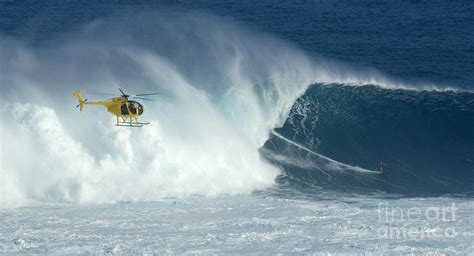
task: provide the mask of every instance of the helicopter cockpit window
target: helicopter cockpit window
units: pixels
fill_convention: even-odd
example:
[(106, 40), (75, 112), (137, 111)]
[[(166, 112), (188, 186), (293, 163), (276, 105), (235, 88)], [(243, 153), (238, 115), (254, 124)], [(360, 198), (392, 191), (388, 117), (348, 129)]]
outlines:
[(121, 113), (124, 115), (129, 114), (129, 112), (125, 103), (124, 102), (121, 106)]
[(129, 107), (131, 114), (137, 114), (137, 112), (136, 103), (131, 103), (129, 106)]
[(127, 104), (122, 104), (121, 109), (121, 113), (125, 115), (130, 114), (139, 114), (139, 115), (143, 113), (143, 107), (140, 103), (132, 101), (129, 101), (128, 107), (127, 109)]
[(138, 108), (138, 113), (140, 116), (143, 112), (143, 106), (140, 104), (138, 104), (137, 110)]

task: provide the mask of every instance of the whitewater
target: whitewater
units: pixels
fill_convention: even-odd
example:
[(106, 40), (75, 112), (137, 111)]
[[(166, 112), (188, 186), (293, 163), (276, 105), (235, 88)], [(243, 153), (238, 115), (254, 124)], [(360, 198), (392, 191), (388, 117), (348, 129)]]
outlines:
[[(8, 84), (3, 94), (2, 119), (2, 204), (17, 205), (30, 201), (49, 202), (102, 202), (152, 200), (167, 196), (247, 193), (272, 186), (279, 170), (262, 159), (258, 151), (268, 137), (271, 130), (282, 125), (296, 99), (301, 96), (309, 85), (316, 82), (334, 82), (360, 84), (370, 83), (390, 87), (397, 87), (376, 74), (354, 74), (348, 69), (323, 60), (313, 61), (296, 48), (269, 35), (256, 34), (216, 17), (197, 14), (181, 17), (160, 14), (158, 18), (154, 15), (144, 13), (132, 22), (125, 22), (126, 18), (112, 18), (88, 24), (75, 33), (33, 50), (10, 38), (2, 39), (2, 84)], [(146, 106), (144, 118), (153, 124), (140, 130), (117, 129), (102, 109), (87, 106), (83, 113), (75, 112), (72, 92), (79, 89), (85, 92), (85, 97), (94, 100), (86, 91), (114, 93), (119, 87), (131, 92), (159, 91), (164, 96)], [(147, 26), (152, 35), (142, 33)], [(23, 152), (13, 156), (9, 152)]]
[[(407, 92), (461, 93), (466, 99), (455, 98), (460, 108), (472, 113), (472, 92), (445, 85), (410, 83), (389, 77), (373, 69), (354, 67), (342, 62), (307, 53), (291, 43), (267, 33), (248, 29), (238, 22), (202, 12), (188, 12), (178, 16), (182, 11), (142, 12), (98, 19), (32, 47), (20, 38), (0, 34), (0, 254), (278, 254), (326, 252), (325, 253), (460, 253), (472, 251), (472, 165), (466, 164), (461, 171), (470, 175), (460, 178), (461, 190), (436, 191), (436, 197), (421, 197), (439, 184), (459, 184), (437, 175), (405, 168), (412, 173), (398, 180), (373, 170), (373, 158), (358, 161), (324, 147), (332, 137), (321, 132), (326, 127), (317, 122), (324, 119), (323, 110), (336, 110), (326, 115), (333, 117), (329, 125), (340, 121), (337, 116), (345, 110), (337, 101), (315, 103), (305, 97), (308, 90), (319, 90), (343, 101), (359, 93), (326, 92), (326, 88), (370, 88), (384, 92)], [(117, 93), (119, 87), (130, 93), (161, 92), (156, 102), (144, 102), (143, 120), (151, 123), (139, 129), (114, 127), (115, 120), (102, 107), (85, 106), (83, 113), (74, 107), (77, 103), (72, 93), (79, 89), (88, 100), (102, 100), (86, 92)], [(381, 212), (419, 208), (420, 218), (401, 221), (381, 217)], [(455, 205), (456, 217), (448, 221), (432, 218), (428, 213)], [(428, 181), (428, 185), (407, 184), (399, 180), (416, 176)], [(466, 137), (466, 152), (470, 152), (470, 137)]]

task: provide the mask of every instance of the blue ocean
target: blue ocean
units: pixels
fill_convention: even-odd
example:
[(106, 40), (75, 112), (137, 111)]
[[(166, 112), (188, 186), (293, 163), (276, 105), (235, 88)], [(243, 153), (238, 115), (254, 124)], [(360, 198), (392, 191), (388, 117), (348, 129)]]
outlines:
[[(0, 112), (0, 255), (129, 254), (225, 254), (273, 255), (278, 254), (468, 254), (473, 251), (474, 169), (474, 2), (465, 1), (212, 1), (25, 1), (0, 0), (0, 82), (2, 90)], [(151, 100), (138, 98), (144, 108), (141, 120), (151, 123), (142, 127), (116, 127), (114, 116), (101, 106), (87, 105), (79, 111), (73, 92), (80, 91), (88, 101), (105, 101), (121, 94), (120, 89), (132, 94), (160, 93)]]

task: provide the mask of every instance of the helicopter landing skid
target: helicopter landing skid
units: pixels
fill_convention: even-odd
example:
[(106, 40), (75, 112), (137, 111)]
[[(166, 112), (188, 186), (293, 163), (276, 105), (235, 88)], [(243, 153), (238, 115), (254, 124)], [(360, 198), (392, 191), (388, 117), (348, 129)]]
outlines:
[(114, 125), (116, 126), (127, 127), (142, 127), (142, 126), (150, 124), (149, 122), (138, 123), (136, 122), (132, 123), (128, 122), (123, 122), (119, 124)]

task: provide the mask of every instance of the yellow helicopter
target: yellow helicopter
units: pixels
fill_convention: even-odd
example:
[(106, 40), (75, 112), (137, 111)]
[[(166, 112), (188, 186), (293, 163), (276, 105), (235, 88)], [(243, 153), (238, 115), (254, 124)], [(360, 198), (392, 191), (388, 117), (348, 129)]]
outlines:
[(145, 125), (149, 124), (149, 122), (139, 122), (138, 116), (142, 115), (144, 110), (143, 105), (138, 102), (133, 100), (129, 100), (129, 98), (141, 99), (142, 100), (155, 101), (141, 96), (150, 96), (160, 94), (158, 93), (148, 93), (144, 94), (130, 95), (126, 94), (119, 88), (121, 94), (119, 97), (113, 94), (101, 93), (87, 93), (90, 94), (107, 95), (116, 97), (110, 99), (106, 101), (101, 101), (91, 102), (84, 99), (79, 91), (74, 92), (73, 95), (77, 97), (79, 104), (75, 107), (80, 107), (81, 112), (85, 104), (86, 105), (102, 105), (106, 107), (108, 111), (117, 117), (117, 121), (116, 126), (137, 127), (141, 127)]

